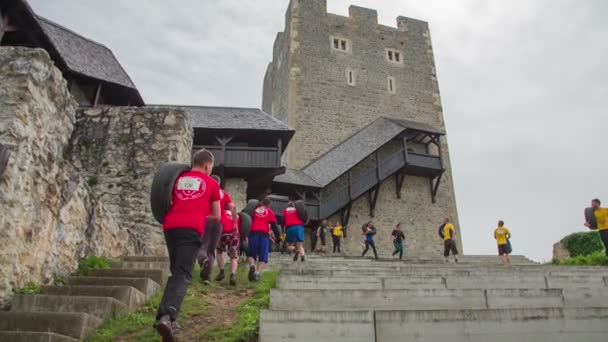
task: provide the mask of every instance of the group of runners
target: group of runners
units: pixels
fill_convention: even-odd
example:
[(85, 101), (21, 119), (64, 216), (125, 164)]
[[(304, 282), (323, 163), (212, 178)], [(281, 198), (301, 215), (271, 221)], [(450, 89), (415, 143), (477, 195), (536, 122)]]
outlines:
[[(258, 281), (268, 259), (271, 242), (279, 240), (289, 252), (294, 254), (293, 260), (305, 262), (304, 235), (304, 224), (294, 203), (290, 202), (282, 213), (284, 230), (279, 230), (276, 216), (270, 207), (271, 201), (265, 197), (252, 211), (250, 231), (247, 237), (240, 237), (241, 221), (230, 195), (220, 188), (221, 178), (211, 175), (214, 163), (214, 156), (210, 151), (203, 149), (193, 154), (191, 170), (178, 175), (173, 187), (171, 208), (164, 217), (163, 230), (169, 256), (171, 275), (168, 279), (156, 317), (155, 328), (165, 341), (175, 341), (174, 328), (185, 293), (191, 280), (194, 263), (198, 260), (201, 268), (200, 278), (205, 282), (209, 282), (214, 262), (217, 261), (219, 272), (215, 280), (220, 281), (225, 278), (224, 263), (224, 252), (230, 259), (230, 284), (235, 286), (239, 254), (246, 250), (249, 266), (248, 281)], [(325, 219), (320, 226), (312, 230), (312, 247), (314, 252), (318, 239), (324, 247), (326, 232), (331, 232), (335, 253), (341, 253), (341, 241), (346, 235), (347, 228), (338, 224), (332, 227)], [(584, 224), (593, 229), (598, 229), (608, 256), (608, 209), (601, 208), (599, 199), (593, 199), (592, 204), (596, 222)], [(447, 217), (438, 232), (444, 243), (444, 255), (447, 263), (450, 253), (458, 263), (458, 251), (456, 245), (456, 229)], [(500, 220), (494, 232), (502, 262), (507, 265), (511, 264), (510, 232)], [(370, 248), (378, 259), (374, 238), (378, 230), (371, 221), (361, 227), (364, 247), (363, 258)], [(406, 236), (398, 223), (390, 235), (395, 249), (393, 255), (402, 258)]]
[[(221, 179), (211, 175), (214, 163), (214, 156), (210, 151), (203, 149), (194, 153), (190, 170), (179, 175), (173, 185), (171, 206), (163, 220), (163, 231), (170, 261), (170, 274), (158, 309), (154, 326), (164, 341), (175, 341), (174, 331), (175, 325), (186, 290), (191, 281), (194, 265), (197, 260), (201, 268), (200, 277), (205, 284), (209, 282), (213, 267), (216, 260), (219, 271), (215, 280), (220, 281), (225, 278), (224, 263), (224, 252), (230, 259), (230, 274), (229, 283), (235, 286), (239, 254), (243, 253), (245, 248), (249, 266), (248, 280), (253, 282), (260, 280), (260, 274), (268, 262), (269, 248), (277, 230), (277, 219), (271, 208), (269, 199), (262, 200), (252, 212), (249, 233), (246, 237), (241, 237), (241, 221), (230, 195), (220, 187)], [(291, 215), (291, 211), (288, 207), (284, 215), (291, 226), (288, 230), (288, 240), (293, 241), (293, 247), (304, 262), (305, 253), (301, 243), (303, 239), (303, 222)]]

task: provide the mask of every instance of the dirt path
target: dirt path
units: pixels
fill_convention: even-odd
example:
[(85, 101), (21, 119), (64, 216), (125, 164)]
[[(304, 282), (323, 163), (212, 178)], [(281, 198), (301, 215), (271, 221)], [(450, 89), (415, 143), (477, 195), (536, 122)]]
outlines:
[(248, 298), (252, 296), (253, 290), (239, 291), (220, 287), (207, 294), (199, 294), (202, 300), (207, 303), (207, 313), (203, 315), (193, 316), (183, 323), (177, 334), (178, 341), (200, 341), (200, 335), (206, 331), (209, 327), (221, 325), (229, 325), (235, 322), (238, 306)]

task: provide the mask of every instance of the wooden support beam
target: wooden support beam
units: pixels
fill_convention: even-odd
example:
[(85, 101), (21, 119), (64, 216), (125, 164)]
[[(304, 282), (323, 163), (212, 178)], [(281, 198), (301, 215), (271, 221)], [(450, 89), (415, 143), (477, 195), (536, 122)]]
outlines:
[(348, 190), (349, 200), (351, 201), (353, 200), (352, 195), (352, 185), (353, 187), (352, 178), (352, 169), (348, 171)]
[(305, 201), (306, 199), (306, 191), (300, 188), (296, 188), (295, 191), (297, 195), (299, 198), (300, 199)]
[(217, 137), (216, 135), (215, 140), (220, 144), (221, 148), (220, 156), (219, 161), (219, 165), (223, 165), (225, 164), (225, 160), (226, 146), (234, 137), (232, 136), (224, 138), (225, 137)]
[(436, 196), (441, 179), (444, 172), (442, 171), (438, 176), (434, 178), (430, 178), (430, 183), (432, 203), (435, 204), (436, 202)]
[(376, 163), (376, 177), (378, 182), (380, 182), (381, 179), (380, 174), (380, 158), (378, 149), (375, 153)]
[(395, 174), (396, 186), (396, 195), (398, 199), (401, 199), (401, 191), (404, 183), (405, 177), (406, 176), (405, 172), (399, 172)]
[(342, 225), (344, 226), (348, 225), (351, 211), (351, 208), (352, 202), (348, 202), (350, 203), (340, 211), (340, 216)]
[(96, 89), (96, 93), (93, 102), (93, 107), (97, 107), (97, 106), (99, 102), (100, 96), (101, 94), (102, 84), (103, 83), (99, 82)]
[(407, 139), (404, 135), (403, 139), (403, 143), (404, 157), (405, 163), (407, 166), (408, 162), (408, 152)]
[(320, 202), (321, 196), (320, 197), (320, 192), (313, 192), (311, 193), (314, 198), (318, 201)]
[(368, 194), (368, 202), (370, 209), (370, 217), (374, 217), (375, 213), (375, 210), (378, 197), (380, 191), (380, 187), (381, 183), (379, 183), (373, 187), (367, 194)]

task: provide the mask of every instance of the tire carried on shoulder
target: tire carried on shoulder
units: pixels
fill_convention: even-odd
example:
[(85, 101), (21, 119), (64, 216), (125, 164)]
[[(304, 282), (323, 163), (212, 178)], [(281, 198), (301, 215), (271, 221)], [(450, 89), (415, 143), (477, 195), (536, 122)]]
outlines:
[(245, 207), (241, 212), (245, 213), (251, 217), (253, 216), (253, 212), (258, 206), (260, 202), (260, 201), (256, 199), (252, 199), (248, 201)]
[(172, 195), (175, 182), (178, 177), (183, 173), (191, 170), (190, 165), (176, 162), (168, 162), (161, 165), (154, 177), (150, 194), (150, 202), (153, 215), (158, 222), (162, 224), (165, 216), (171, 207), (172, 203)]
[(294, 202), (294, 203), (296, 210), (297, 210), (299, 219), (306, 224), (308, 221), (308, 211), (307, 213), (305, 202), (302, 200), (298, 200)]
[(587, 207), (586, 209), (585, 207), (584, 213), (586, 222), (590, 224), (590, 227), (588, 227), (592, 230), (597, 230), (597, 223), (594, 210), (592, 207)]
[(252, 221), (251, 216), (244, 212), (240, 212), (238, 215), (240, 220), (240, 233), (241, 239), (243, 239), (248, 236), (251, 226)]

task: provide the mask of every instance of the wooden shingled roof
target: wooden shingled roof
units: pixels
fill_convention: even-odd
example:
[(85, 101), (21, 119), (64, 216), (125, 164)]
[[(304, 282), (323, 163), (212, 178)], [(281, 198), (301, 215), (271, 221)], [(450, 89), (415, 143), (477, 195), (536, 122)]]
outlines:
[(322, 188), (326, 186), (387, 143), (405, 131), (416, 131), (442, 135), (443, 131), (422, 123), (412, 121), (386, 118), (381, 117), (355, 133), (335, 147), (311, 162), (300, 170), (290, 170), (285, 174), (275, 178), (274, 182)]
[(84, 37), (50, 20), (39, 16), (35, 17), (40, 24), (42, 29), (56, 49), (70, 70), (77, 73), (97, 79), (102, 80), (124, 86), (129, 88), (136, 89), (136, 87), (128, 75), (109, 48), (104, 45)]
[(63, 73), (82, 77), (86, 79), (100, 81), (108, 86), (128, 94), (132, 105), (140, 106), (144, 105), (144, 101), (132, 80), (109, 48), (102, 44), (85, 37), (65, 27), (50, 20), (37, 15), (26, 0), (2, 0), (7, 2), (4, 5), (17, 10), (20, 15), (21, 30), (26, 29), (34, 36), (36, 41), (40, 43), (42, 47), (46, 49)]

